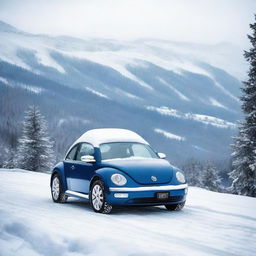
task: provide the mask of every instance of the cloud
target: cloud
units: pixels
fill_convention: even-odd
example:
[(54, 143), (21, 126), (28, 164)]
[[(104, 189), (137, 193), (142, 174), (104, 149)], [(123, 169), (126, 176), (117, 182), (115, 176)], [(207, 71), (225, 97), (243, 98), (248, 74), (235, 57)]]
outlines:
[(232, 42), (241, 46), (248, 45), (246, 35), (249, 31), (249, 23), (253, 21), (253, 10), (256, 10), (256, 1), (252, 0), (151, 0), (41, 0), (25, 0), (21, 1), (17, 0), (2, 0), (0, 3), (0, 19), (1, 19), (26, 31), (36, 33), (45, 33), (53, 35), (59, 35), (63, 34), (81, 37), (97, 37), (119, 39), (154, 38), (181, 41), (187, 41), (201, 43), (209, 43)]

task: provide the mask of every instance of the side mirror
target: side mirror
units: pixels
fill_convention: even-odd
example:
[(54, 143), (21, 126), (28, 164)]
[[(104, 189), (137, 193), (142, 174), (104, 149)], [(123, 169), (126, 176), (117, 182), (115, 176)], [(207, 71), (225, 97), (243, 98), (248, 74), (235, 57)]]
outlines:
[(163, 153), (158, 153), (156, 154), (160, 157), (158, 158), (165, 159), (166, 157), (167, 156)]
[(83, 155), (85, 156), (81, 156), (81, 161), (89, 163), (93, 163), (96, 162), (95, 158), (93, 156), (89, 155)]

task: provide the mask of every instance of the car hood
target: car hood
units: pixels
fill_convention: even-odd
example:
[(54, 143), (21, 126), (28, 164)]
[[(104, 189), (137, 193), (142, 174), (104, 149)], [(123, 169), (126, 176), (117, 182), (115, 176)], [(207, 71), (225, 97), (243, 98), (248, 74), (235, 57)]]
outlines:
[[(109, 167), (117, 169), (122, 171), (132, 178), (138, 183), (143, 184), (156, 184), (169, 183), (172, 178), (174, 169), (169, 162), (163, 159), (144, 159), (139, 158), (137, 159), (114, 159), (101, 162), (104, 167)], [(154, 176), (158, 179), (156, 181), (152, 180), (152, 176)]]

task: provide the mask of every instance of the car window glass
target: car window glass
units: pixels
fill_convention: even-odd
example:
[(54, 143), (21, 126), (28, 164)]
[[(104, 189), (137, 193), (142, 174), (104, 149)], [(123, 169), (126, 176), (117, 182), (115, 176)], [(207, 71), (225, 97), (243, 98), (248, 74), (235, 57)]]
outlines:
[(74, 146), (68, 154), (66, 158), (68, 160), (74, 160), (77, 148), (77, 146), (75, 146), (75, 148)]
[(102, 144), (100, 147), (102, 159), (120, 158), (126, 158), (131, 156), (130, 149), (129, 151), (130, 144), (128, 143), (110, 143), (108, 144)]
[(129, 142), (117, 142), (112, 143), (108, 143), (102, 144), (100, 145), (101, 159), (103, 160), (119, 158), (132, 158), (136, 157), (149, 158), (157, 158), (156, 154), (153, 151), (150, 147), (144, 144)]
[(76, 160), (80, 161), (82, 156), (88, 155), (93, 156), (94, 154), (94, 149), (92, 145), (87, 143), (82, 143), (76, 157)]
[(151, 158), (152, 157), (151, 153), (148, 149), (148, 148), (141, 144), (133, 144), (132, 147), (133, 155), (139, 157), (147, 158)]
[(101, 148), (101, 153), (103, 154), (109, 152), (109, 151), (111, 148), (111, 146), (107, 144), (102, 144), (100, 150)]

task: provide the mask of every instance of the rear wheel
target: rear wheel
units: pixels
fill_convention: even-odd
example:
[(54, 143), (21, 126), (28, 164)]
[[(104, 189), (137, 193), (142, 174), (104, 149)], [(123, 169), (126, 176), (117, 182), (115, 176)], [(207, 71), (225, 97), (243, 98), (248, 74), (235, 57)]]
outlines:
[(54, 174), (51, 183), (51, 192), (53, 201), (57, 203), (65, 203), (68, 197), (66, 196), (64, 191), (63, 188), (60, 178), (58, 174)]
[(175, 204), (165, 205), (166, 209), (170, 211), (177, 211), (182, 210), (185, 204), (185, 202), (179, 204)]
[(107, 214), (111, 212), (112, 208), (112, 206), (106, 202), (105, 198), (104, 185), (102, 181), (100, 180), (98, 180), (93, 183), (90, 193), (90, 202), (92, 207), (94, 211), (98, 213), (102, 213)]

